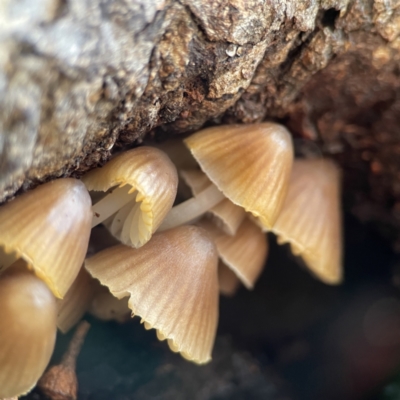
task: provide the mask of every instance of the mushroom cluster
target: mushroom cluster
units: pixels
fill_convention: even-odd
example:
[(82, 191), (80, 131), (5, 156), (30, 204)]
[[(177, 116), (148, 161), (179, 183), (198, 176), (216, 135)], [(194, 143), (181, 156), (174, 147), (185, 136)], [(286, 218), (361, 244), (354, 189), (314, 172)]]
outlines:
[[(166, 340), (170, 348), (187, 359), (200, 364), (210, 361), (217, 326), (219, 293), (233, 295), (241, 282), (247, 289), (252, 289), (264, 266), (268, 251), (267, 232), (275, 233), (279, 243), (289, 243), (294, 254), (300, 256), (311, 272), (325, 283), (338, 284), (342, 278), (341, 257), (340, 175), (333, 162), (325, 159), (294, 160), (291, 135), (283, 126), (273, 123), (264, 123), (249, 126), (239, 125), (208, 128), (185, 138), (184, 143), (189, 152), (182, 147), (182, 143), (165, 148), (165, 152), (156, 147), (144, 146), (117, 155), (105, 166), (89, 172), (82, 180), (60, 179), (43, 185), (0, 207), (0, 295), (5, 300), (0, 332), (3, 349), (0, 353), (0, 398), (17, 396), (30, 390), (44, 371), (54, 347), (56, 328), (66, 333), (88, 310), (103, 319), (125, 320), (128, 314), (139, 316), (147, 329), (155, 329), (159, 340)], [(85, 259), (91, 228), (101, 223), (119, 243)], [(190, 197), (174, 205), (177, 198)], [(22, 307), (23, 313), (15, 312)]]

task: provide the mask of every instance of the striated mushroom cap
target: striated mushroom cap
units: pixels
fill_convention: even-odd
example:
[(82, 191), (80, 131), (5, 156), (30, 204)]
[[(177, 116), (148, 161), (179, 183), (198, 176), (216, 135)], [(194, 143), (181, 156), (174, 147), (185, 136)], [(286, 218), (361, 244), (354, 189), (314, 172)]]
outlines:
[(227, 235), (220, 230), (210, 221), (204, 218), (197, 224), (207, 230), (216, 245), (219, 256), (225, 265), (231, 269), (237, 276), (247, 289), (252, 289), (255, 283), (262, 271), (265, 264), (268, 252), (268, 244), (266, 236), (257, 225), (247, 218), (242, 223), (234, 236)]
[(0, 280), (0, 299), (1, 307), (0, 330), (0, 398), (7, 398), (24, 394), (33, 388), (48, 364), (53, 351), (56, 337), (56, 300), (46, 284), (25, 268), (24, 263), (20, 260), (1, 275)]
[(233, 125), (208, 128), (196, 133), (185, 139), (185, 143), (189, 148), (202, 169), (213, 183), (235, 204), (240, 206), (260, 219), (264, 225), (272, 227), (279, 213), (286, 195), (293, 159), (293, 148), (290, 134), (283, 126), (273, 123), (263, 123), (251, 125)]
[(178, 351), (186, 358), (198, 363), (205, 363), (210, 361), (216, 331), (218, 315), (218, 278), (217, 274), (218, 256), (214, 245), (207, 232), (200, 228), (192, 226), (182, 226), (164, 232), (155, 234), (149, 243), (137, 250), (121, 245), (109, 248), (86, 260), (85, 264), (88, 271), (104, 285), (108, 287), (111, 293), (118, 298), (130, 296), (128, 304), (134, 314), (142, 318), (146, 325), (157, 330), (159, 338), (167, 339), (172, 350)]
[(95, 280), (98, 286), (95, 294), (90, 305), (89, 313), (98, 319), (105, 321), (109, 321), (114, 320), (121, 323), (125, 322), (130, 319), (132, 313), (128, 306), (128, 297), (123, 298), (119, 299), (112, 295), (109, 290), (105, 286), (101, 286), (99, 282)]
[(311, 272), (324, 282), (330, 284), (339, 284), (342, 279), (342, 220), (340, 208), (340, 172), (332, 161), (324, 159), (311, 159), (309, 160), (296, 160), (293, 167), (288, 194), (281, 212), (272, 230), (277, 235), (279, 244), (290, 243), (293, 253), (302, 257)]
[(57, 299), (57, 327), (62, 333), (66, 333), (81, 320), (86, 311), (88, 310), (93, 297), (94, 297), (95, 289), (97, 281), (92, 278), (85, 268), (82, 267), (78, 275), (63, 299)]
[(90, 197), (84, 184), (80, 181), (68, 178), (69, 179), (59, 179), (45, 184), (20, 196), (14, 200), (0, 207), (0, 245), (5, 249), (6, 253), (16, 253), (16, 258), (22, 257), (34, 271), (36, 275), (45, 281), (56, 297), (62, 298), (72, 284), (77, 275), (84, 260), (88, 245), (91, 228), (92, 214)]
[(219, 287), (220, 293), (225, 296), (230, 297), (234, 295), (238, 290), (240, 285), (240, 281), (236, 274), (227, 266), (220, 260), (218, 270)]
[[(116, 187), (127, 187), (126, 193), (121, 194), (125, 196), (130, 195), (129, 201), (124, 203), (123, 207), (115, 210), (105, 224), (114, 236), (124, 244), (135, 247), (139, 247), (146, 243), (157, 229), (171, 208), (176, 196), (178, 181), (176, 168), (165, 153), (155, 148), (144, 146), (120, 154), (110, 161), (103, 167), (91, 171), (82, 178), (89, 191), (101, 191), (105, 192)], [(94, 221), (102, 216), (95, 215)]]

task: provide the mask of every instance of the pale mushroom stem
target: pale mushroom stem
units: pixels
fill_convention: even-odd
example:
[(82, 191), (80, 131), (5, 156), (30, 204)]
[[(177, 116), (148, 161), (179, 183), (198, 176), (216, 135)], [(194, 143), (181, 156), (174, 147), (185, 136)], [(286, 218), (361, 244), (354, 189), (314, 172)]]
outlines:
[(132, 195), (135, 189), (128, 185), (123, 187), (119, 187), (113, 190), (109, 193), (92, 207), (93, 215), (92, 228), (100, 224), (101, 223), (120, 209), (125, 205), (134, 199)]
[(159, 231), (164, 231), (185, 224), (194, 220), (225, 199), (225, 197), (221, 191), (213, 184), (211, 184), (204, 190), (194, 197), (172, 208), (164, 220), (159, 229)]

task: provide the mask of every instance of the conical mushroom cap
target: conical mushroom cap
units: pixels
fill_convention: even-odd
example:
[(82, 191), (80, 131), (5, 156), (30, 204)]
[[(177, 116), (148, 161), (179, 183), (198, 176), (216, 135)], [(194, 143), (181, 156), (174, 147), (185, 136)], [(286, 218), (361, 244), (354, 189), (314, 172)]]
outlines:
[(342, 221), (340, 209), (340, 174), (338, 169), (332, 161), (323, 159), (312, 159), (308, 160), (296, 160), (294, 164), (288, 194), (278, 219), (272, 230), (278, 237), (278, 243), (290, 243), (293, 254), (301, 256), (310, 270), (325, 283), (332, 284), (340, 283), (342, 276)]
[[(244, 209), (232, 203), (229, 199), (225, 199), (209, 210), (209, 214), (212, 215), (214, 223), (226, 233), (230, 235), (234, 235), (242, 222), (246, 215)], [(195, 196), (211, 184), (211, 182), (204, 173), (198, 170), (182, 170), (180, 173), (184, 181), (190, 188)]]
[[(176, 196), (178, 181), (176, 168), (165, 153), (155, 148), (144, 146), (120, 154), (110, 161), (103, 167), (91, 171), (82, 178), (89, 191), (107, 191), (112, 188), (128, 185), (132, 194), (132, 200), (107, 220), (106, 225), (114, 236), (124, 244), (135, 247), (139, 247), (146, 243), (157, 229), (171, 208)], [(126, 220), (128, 224), (128, 229), (123, 228)]]
[(227, 266), (220, 260), (218, 270), (219, 287), (220, 293), (226, 296), (230, 297), (234, 295), (237, 291), (240, 285), (240, 281), (236, 274)]
[(291, 136), (283, 126), (273, 123), (262, 123), (264, 124), (219, 126), (203, 130), (190, 136), (185, 141), (201, 168), (215, 185), (235, 204), (240, 206), (260, 219), (264, 225), (272, 227), (282, 206), (286, 193), (293, 161), (293, 150)]
[(246, 218), (242, 223), (234, 236), (228, 235), (219, 230), (212, 222), (206, 219), (202, 219), (199, 223), (200, 226), (207, 230), (214, 241), (219, 255), (224, 264), (230, 268), (238, 277), (241, 281), (248, 289), (252, 289), (257, 279), (262, 271), (265, 264), (268, 252), (268, 244), (266, 236), (255, 223)]
[(218, 256), (214, 244), (203, 229), (192, 226), (182, 226), (164, 232), (155, 234), (149, 243), (137, 250), (121, 245), (109, 248), (88, 259), (85, 264), (88, 271), (104, 285), (108, 287), (111, 293), (118, 298), (130, 296), (128, 304), (134, 314), (142, 318), (147, 327), (157, 329), (159, 337), (169, 339), (170, 346), (181, 353), (184, 357), (199, 363), (204, 363), (210, 360), (216, 331), (218, 315), (218, 278), (217, 274)]
[(23, 258), (34, 271), (36, 275), (45, 281), (56, 297), (62, 298), (74, 281), (83, 263), (88, 246), (92, 217), (90, 197), (84, 184), (79, 180), (69, 179), (60, 179), (44, 184), (20, 196), (14, 200), (0, 207), (0, 246), (3, 246), (7, 253), (15, 252), (17, 256)]
[(81, 320), (86, 311), (88, 311), (89, 307), (95, 292), (95, 285), (99, 283), (92, 278), (85, 268), (82, 267), (78, 275), (63, 299), (57, 299), (57, 326), (62, 333), (66, 333)]

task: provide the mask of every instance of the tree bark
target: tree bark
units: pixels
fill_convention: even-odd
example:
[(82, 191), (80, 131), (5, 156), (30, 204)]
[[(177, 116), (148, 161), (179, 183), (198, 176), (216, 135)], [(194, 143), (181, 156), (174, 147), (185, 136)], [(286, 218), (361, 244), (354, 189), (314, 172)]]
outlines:
[(193, 131), (207, 124), (226, 123), (250, 123), (270, 118), (286, 124), (297, 139), (299, 151), (314, 151), (311, 147), (338, 160), (344, 169), (346, 206), (364, 221), (375, 221), (400, 252), (400, 4), (399, 0), (202, 0), (90, 0), (39, 0), (33, 3), (4, 0), (0, 6), (0, 202), (41, 182), (61, 176), (79, 176), (88, 169), (104, 163), (115, 148), (135, 144), (151, 131), (165, 136)]

